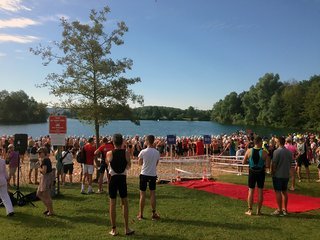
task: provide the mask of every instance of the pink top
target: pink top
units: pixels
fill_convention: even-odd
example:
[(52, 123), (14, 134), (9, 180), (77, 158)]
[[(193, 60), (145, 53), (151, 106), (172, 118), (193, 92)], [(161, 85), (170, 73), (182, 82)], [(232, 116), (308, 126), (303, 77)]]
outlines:
[(285, 144), (285, 148), (289, 150), (292, 154), (292, 158), (294, 159), (294, 156), (297, 151), (297, 149), (294, 145), (290, 144)]

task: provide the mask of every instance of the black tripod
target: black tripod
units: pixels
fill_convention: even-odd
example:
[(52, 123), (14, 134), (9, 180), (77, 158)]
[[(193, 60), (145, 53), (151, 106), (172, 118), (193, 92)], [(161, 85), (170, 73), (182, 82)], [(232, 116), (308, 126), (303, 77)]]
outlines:
[(30, 203), (31, 205), (35, 207), (35, 206), (30, 199), (25, 196), (20, 190), (19, 188), (20, 176), (20, 157), (19, 155), (18, 166), (18, 170), (17, 181), (17, 185), (16, 190), (13, 195), (16, 199), (19, 206), (22, 206), (26, 204), (26, 203)]

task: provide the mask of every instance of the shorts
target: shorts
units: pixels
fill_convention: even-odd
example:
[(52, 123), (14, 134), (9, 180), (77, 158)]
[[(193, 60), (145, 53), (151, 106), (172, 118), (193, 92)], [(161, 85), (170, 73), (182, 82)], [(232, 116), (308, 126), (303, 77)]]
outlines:
[(104, 174), (104, 172), (107, 172), (108, 174), (108, 168), (106, 164), (101, 164), (99, 168), (99, 172), (100, 174)]
[(300, 167), (302, 166), (302, 164), (306, 167), (304, 168), (308, 168), (310, 164), (309, 163), (308, 158), (307, 160), (306, 156), (302, 155), (303, 156), (298, 157), (297, 162), (297, 166)]
[(254, 172), (253, 173), (250, 169), (249, 172), (248, 183), (248, 187), (254, 189), (257, 184), (258, 188), (262, 189), (264, 188), (265, 178), (265, 172), (264, 170), (258, 173)]
[(152, 176), (142, 175), (142, 173), (139, 177), (140, 179), (139, 188), (140, 186), (140, 191), (146, 191), (147, 187), (148, 182), (149, 184), (149, 190), (153, 191), (156, 190), (156, 184), (157, 176)]
[(275, 191), (279, 191), (283, 192), (287, 191), (288, 187), (289, 178), (281, 178), (273, 177), (272, 180), (273, 182), (273, 186)]
[(83, 174), (87, 174), (85, 173), (92, 175), (94, 170), (94, 166), (93, 165), (83, 164)]
[(17, 167), (10, 167), (9, 169), (9, 173), (12, 175), (16, 173), (17, 169)]
[(73, 164), (66, 164), (68, 165), (63, 165), (63, 170), (64, 174), (70, 173), (68, 174), (73, 174), (73, 168), (74, 170)]
[(41, 166), (40, 165), (39, 161), (30, 161), (30, 170), (33, 169), (37, 169)]
[(109, 197), (112, 199), (116, 199), (118, 190), (119, 192), (120, 198), (126, 198), (127, 196), (127, 190), (126, 175), (115, 175), (111, 176), (109, 184)]

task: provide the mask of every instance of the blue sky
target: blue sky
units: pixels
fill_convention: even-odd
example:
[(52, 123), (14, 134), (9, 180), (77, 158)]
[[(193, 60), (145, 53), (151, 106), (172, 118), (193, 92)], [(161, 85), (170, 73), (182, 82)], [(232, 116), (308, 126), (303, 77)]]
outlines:
[(193, 106), (199, 109), (211, 109), (214, 103), (233, 91), (239, 93), (250, 88), (267, 72), (279, 73), (281, 81), (306, 80), (316, 74), (320, 74), (320, 0), (138, 0), (0, 0), (0, 90), (16, 91), (21, 89), (38, 101), (58, 101), (46, 88), (36, 88), (35, 85), (43, 82), (48, 73), (61, 71), (56, 65), (43, 66), (40, 57), (31, 54), (28, 49), (41, 44), (47, 46), (52, 41), (60, 41), (62, 29), (58, 20), (63, 16), (71, 21), (76, 20), (87, 23), (90, 9), (101, 10), (106, 4), (112, 9), (105, 30), (112, 30), (118, 21), (125, 21), (130, 30), (124, 37), (125, 44), (112, 48), (112, 57), (116, 59), (127, 57), (134, 61), (133, 70), (126, 74), (130, 77), (140, 77), (142, 82), (132, 87), (135, 92), (144, 96), (145, 105), (172, 106), (184, 109)]

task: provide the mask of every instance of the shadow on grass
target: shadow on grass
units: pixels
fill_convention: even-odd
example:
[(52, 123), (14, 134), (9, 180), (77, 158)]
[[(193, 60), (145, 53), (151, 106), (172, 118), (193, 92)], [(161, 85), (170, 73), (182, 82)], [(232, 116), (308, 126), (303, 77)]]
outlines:
[[(257, 225), (252, 226), (247, 224), (237, 223), (229, 223), (227, 222), (223, 223), (206, 221), (196, 220), (186, 220), (165, 218), (160, 220), (163, 222), (170, 224), (175, 224), (184, 225), (182, 226), (190, 225), (198, 227), (205, 227), (203, 226), (210, 227), (216, 227), (229, 229), (234, 230), (246, 230), (250, 229), (255, 230), (260, 230), (265, 231), (265, 226), (261, 226)], [(281, 228), (269, 227), (267, 228), (270, 230), (278, 230)]]

